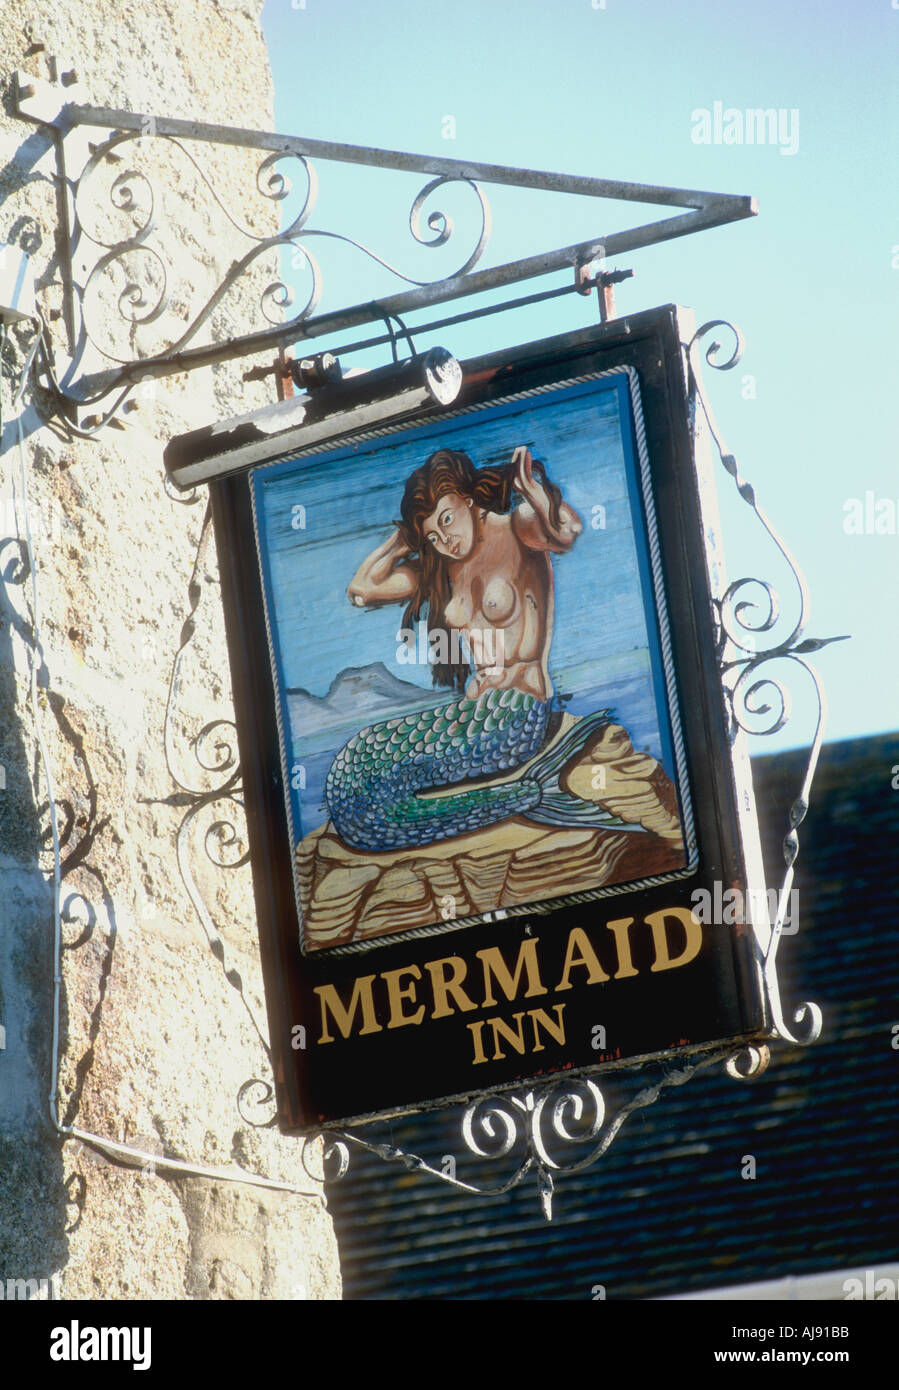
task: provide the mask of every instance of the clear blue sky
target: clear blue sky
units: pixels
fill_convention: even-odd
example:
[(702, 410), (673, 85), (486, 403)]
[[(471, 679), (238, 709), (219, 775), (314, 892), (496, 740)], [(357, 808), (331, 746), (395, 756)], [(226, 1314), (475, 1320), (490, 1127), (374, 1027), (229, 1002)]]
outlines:
[[(698, 322), (724, 316), (742, 328), (748, 345), (742, 364), (733, 373), (706, 372), (707, 389), (728, 445), (805, 572), (812, 598), (807, 636), (853, 635), (813, 659), (824, 680), (830, 709), (826, 738), (844, 738), (899, 727), (899, 534), (846, 534), (843, 509), (849, 498), (889, 498), (899, 512), (897, 332), (899, 289), (899, 11), (890, 0), (749, 0), (745, 3), (654, 0), (533, 0), (457, 0), (452, 6), (425, 0), (268, 0), (262, 15), (275, 79), (277, 130), (313, 138), (625, 180), (756, 195), (760, 217), (625, 256), (612, 264), (636, 272), (618, 291), (619, 313), (674, 301), (693, 308)], [(320, 199), (309, 225), (354, 236), (410, 274), (430, 278), (453, 270), (469, 253), (474, 216), (466, 190), (441, 191), (433, 203), (457, 216), (456, 239), (436, 252), (417, 248), (408, 233), (408, 207), (425, 178), (319, 164)], [(639, 206), (488, 188), (497, 224), (484, 266), (599, 235), (665, 213)], [(444, 344), (463, 357), (581, 326), (596, 320), (595, 302), (572, 295), (543, 307), (443, 331)], [(730, 578), (757, 573), (777, 582), (789, 616), (794, 595), (759, 527), (744, 524), (720, 470)], [(784, 112), (783, 144), (697, 144), (695, 111), (771, 107)], [(322, 252), (325, 309), (403, 288), (383, 271), (371, 275), (362, 254), (331, 244)], [(794, 674), (794, 718), (775, 739), (753, 740), (754, 753), (808, 741), (813, 728), (800, 672)], [(544, 289), (565, 280), (559, 272), (531, 286)]]

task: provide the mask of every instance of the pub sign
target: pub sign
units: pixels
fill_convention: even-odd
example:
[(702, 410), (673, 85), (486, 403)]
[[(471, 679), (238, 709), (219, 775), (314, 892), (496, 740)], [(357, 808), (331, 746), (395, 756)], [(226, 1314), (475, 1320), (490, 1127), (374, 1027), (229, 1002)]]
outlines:
[[(762, 1036), (767, 1027), (758, 960), (767, 924), (759, 900), (758, 848), (748, 773), (732, 747), (718, 664), (709, 576), (716, 566), (713, 492), (696, 458), (684, 361), (682, 313), (670, 307), (463, 364), (462, 390), (450, 408), (429, 404), (378, 426), (305, 445), (301, 428), (268, 431), (268, 453), (247, 472), (211, 483), (281, 1123), (289, 1132), (402, 1112), (564, 1074), (586, 1075), (657, 1056)], [(746, 909), (725, 918), (695, 908), (735, 894)], [(189, 436), (169, 447), (169, 465), (199, 448)]]

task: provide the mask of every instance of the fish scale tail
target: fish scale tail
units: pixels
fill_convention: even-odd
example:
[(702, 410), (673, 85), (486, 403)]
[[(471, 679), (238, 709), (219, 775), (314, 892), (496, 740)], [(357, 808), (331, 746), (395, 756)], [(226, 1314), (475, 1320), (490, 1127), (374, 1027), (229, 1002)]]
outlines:
[(332, 820), (344, 841), (356, 848), (374, 850), (412, 848), (480, 829), (522, 813), (537, 803), (540, 794), (536, 784), (518, 782), (474, 788), (455, 794), (424, 797), (418, 794), (517, 769), (536, 754), (544, 743), (549, 705), (517, 690), (496, 690), (475, 699), (463, 699), (371, 726), (354, 736), (336, 756), (326, 779), (325, 794)]
[[(559, 783), (560, 773), (597, 730), (612, 721), (610, 709), (584, 717), (542, 757), (536, 757), (545, 740), (550, 704), (518, 690), (491, 690), (475, 700), (465, 698), (361, 729), (336, 755), (326, 779), (325, 796), (334, 826), (347, 844), (360, 850), (385, 851), (418, 847), (472, 832), (522, 814), (537, 823), (635, 829), (595, 804), (564, 792)], [(454, 793), (445, 789), (520, 768), (528, 763), (527, 774), (507, 782), (476, 786)]]
[(612, 709), (605, 709), (583, 717), (542, 757), (538, 757), (529, 768), (529, 775), (540, 787), (540, 797), (536, 805), (523, 814), (536, 823), (558, 826), (641, 831), (642, 826), (625, 822), (622, 818), (598, 804), (568, 793), (560, 786), (559, 775), (575, 755), (582, 752), (597, 731), (611, 723), (614, 717)]
[(475, 789), (450, 796), (429, 799), (413, 796), (391, 809), (390, 819), (399, 830), (408, 832), (412, 844), (423, 845), (439, 840), (469, 833), (515, 816), (525, 814), (539, 802), (540, 790), (536, 784), (528, 780), (518, 782)]

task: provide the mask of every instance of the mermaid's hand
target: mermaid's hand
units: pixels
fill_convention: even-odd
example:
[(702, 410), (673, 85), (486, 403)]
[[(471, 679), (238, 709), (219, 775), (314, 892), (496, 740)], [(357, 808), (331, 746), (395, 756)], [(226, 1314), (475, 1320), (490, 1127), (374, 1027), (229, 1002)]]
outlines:
[(533, 460), (529, 449), (525, 446), (519, 446), (513, 451), (512, 464), (514, 469), (513, 480), (513, 485), (519, 493), (533, 503), (535, 491), (545, 496), (542, 487), (536, 482), (533, 472)]
[(409, 563), (408, 558), (412, 552), (403, 532), (398, 526), (385, 541), (363, 561), (347, 588), (347, 595), (351, 603), (360, 607), (368, 607), (395, 602), (407, 601), (416, 593), (417, 579), (413, 562)]
[(398, 525), (392, 533), (387, 543), (387, 549), (394, 559), (405, 557), (413, 553), (413, 548), (408, 541), (403, 530)]
[(555, 553), (563, 553), (571, 548), (583, 528), (580, 517), (567, 503), (561, 501), (558, 510), (558, 522), (554, 525), (550, 498), (542, 482), (534, 473), (534, 463), (529, 448), (520, 445), (513, 453), (512, 463), (514, 468), (513, 486), (526, 499), (513, 515), (513, 521), (523, 542), (531, 548), (549, 550)]

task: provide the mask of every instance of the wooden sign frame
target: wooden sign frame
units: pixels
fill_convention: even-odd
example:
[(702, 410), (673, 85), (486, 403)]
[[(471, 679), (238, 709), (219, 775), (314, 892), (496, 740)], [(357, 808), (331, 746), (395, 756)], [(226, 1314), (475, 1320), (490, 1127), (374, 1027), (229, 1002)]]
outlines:
[[(281, 1128), (295, 1133), (416, 1110), (557, 1076), (583, 1076), (665, 1055), (739, 1044), (771, 1034), (759, 962), (770, 926), (760, 899), (761, 863), (748, 763), (732, 740), (719, 671), (710, 576), (717, 573), (714, 490), (695, 456), (683, 345), (689, 338), (681, 311), (667, 307), (465, 363), (462, 393), (451, 410), (421, 409), (414, 418), (307, 448), (274, 435), (270, 462), (210, 485), (224, 604)], [(370, 915), (368, 934), (332, 907), (354, 896), (356, 866), (381, 887), (387, 846), (370, 837), (399, 822), (394, 804), (372, 831), (359, 789), (363, 734), (376, 746), (391, 718), (361, 680), (347, 690), (346, 671), (368, 669), (341, 658), (354, 598), (384, 597), (365, 584), (370, 546), (359, 522), (358, 567), (334, 592), (334, 670), (345, 723), (358, 696), (359, 720), (340, 779), (329, 770), (322, 826), (312, 824), (306, 765), (290, 740), (327, 715), (327, 647), (307, 663), (315, 679), (299, 695), (284, 656), (301, 620), (286, 599), (289, 575), (315, 573), (300, 547), (314, 536), (308, 511), (292, 542), (266, 510), (280, 483), (343, 477), (350, 496), (354, 455), (369, 461), (371, 520), (383, 530), (398, 519), (411, 459), (424, 463), (443, 447), (468, 456), (477, 471), (500, 459), (499, 421), (508, 421), (507, 456), (528, 445), (533, 466), (501, 504), (475, 495), (483, 525), (533, 541), (543, 479), (554, 479), (554, 460), (541, 444), (555, 407), (576, 410), (615, 395), (619, 433), (639, 485), (617, 511), (600, 497), (587, 512), (575, 452), (557, 480), (562, 492), (581, 486), (578, 537), (550, 551), (558, 598), (557, 627), (591, 591), (609, 591), (612, 574), (601, 556), (610, 552), (622, 516), (640, 550), (647, 611), (656, 616), (647, 650), (655, 697), (670, 723), (661, 745), (617, 710), (597, 724), (590, 754), (611, 738), (610, 756), (585, 767), (571, 754), (552, 786), (562, 817), (551, 827), (520, 813), (482, 831), (477, 852), (538, 858), (544, 833), (552, 850), (546, 888), (530, 897), (524, 870), (517, 900), (464, 901), (428, 921)], [(590, 882), (590, 861), (566, 864), (565, 799), (597, 783), (596, 811), (610, 822), (587, 830), (578, 821), (568, 839), (588, 848), (631, 837), (620, 863), (654, 868)], [(530, 755), (440, 789), (448, 796), (529, 778)], [(566, 694), (536, 758), (591, 712), (553, 684), (553, 695)], [(700, 921), (693, 911), (698, 894), (743, 905), (726, 920)], [(573, 415), (569, 423), (591, 458), (606, 458)], [(320, 585), (308, 621), (325, 622), (329, 589)], [(414, 908), (412, 860), (428, 854), (399, 847)], [(397, 762), (419, 752), (410, 716)], [(586, 618), (582, 636), (587, 660), (603, 656)], [(465, 691), (444, 690), (457, 724)], [(308, 894), (338, 869), (323, 896), (328, 912)], [(530, 523), (523, 508), (536, 477)], [(298, 881), (298, 841), (308, 873)], [(489, 460), (476, 456), (489, 434)], [(271, 557), (281, 545), (280, 579)], [(555, 636), (546, 663), (553, 675)], [(337, 762), (333, 740), (325, 762)]]

